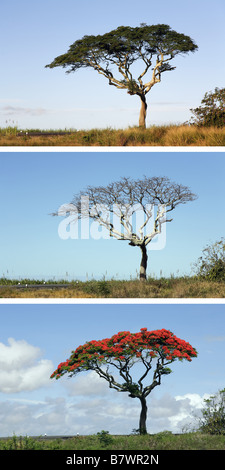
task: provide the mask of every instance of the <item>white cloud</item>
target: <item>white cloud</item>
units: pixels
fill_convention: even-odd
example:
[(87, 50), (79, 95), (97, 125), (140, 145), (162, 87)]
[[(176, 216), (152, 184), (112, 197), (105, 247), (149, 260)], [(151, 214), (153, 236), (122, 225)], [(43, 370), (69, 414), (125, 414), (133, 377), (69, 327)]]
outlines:
[(224, 342), (225, 340), (225, 335), (218, 336), (208, 335), (206, 337), (205, 335), (205, 340), (208, 342)]
[[(38, 435), (42, 434), (55, 435), (74, 435), (78, 432), (80, 434), (94, 434), (103, 429), (107, 430), (112, 434), (128, 434), (138, 427), (140, 411), (140, 403), (138, 399), (130, 399), (127, 394), (122, 394), (110, 389), (104, 396), (99, 396), (69, 397), (47, 398), (40, 400), (26, 400), (16, 399), (0, 402), (1, 435), (10, 435), (14, 432), (19, 435)], [(155, 393), (154, 397), (149, 396), (148, 403), (148, 413), (147, 428), (149, 433), (156, 433), (165, 430), (175, 432), (182, 432), (186, 427), (190, 430), (195, 421), (192, 415), (200, 413), (200, 406), (207, 395), (190, 394), (174, 397), (166, 394), (157, 399)]]
[(16, 340), (12, 338), (8, 338), (8, 346), (0, 342), (0, 392), (7, 393), (15, 393), (23, 391), (31, 391), (46, 385), (50, 382), (49, 378), (53, 369), (53, 362), (47, 359), (40, 359), (42, 352), (39, 348), (29, 344), (23, 340)]
[(100, 378), (95, 371), (92, 371), (87, 374), (81, 375), (73, 379), (67, 380), (63, 383), (67, 389), (70, 396), (82, 396), (103, 395), (107, 392), (108, 388), (108, 384), (105, 380)]

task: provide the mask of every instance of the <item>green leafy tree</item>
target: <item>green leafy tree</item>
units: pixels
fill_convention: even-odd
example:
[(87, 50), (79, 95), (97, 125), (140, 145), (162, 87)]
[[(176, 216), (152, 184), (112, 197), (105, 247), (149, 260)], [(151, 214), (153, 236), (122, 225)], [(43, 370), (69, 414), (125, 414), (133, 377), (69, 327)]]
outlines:
[(210, 127), (209, 126), (221, 127), (225, 126), (225, 88), (215, 88), (214, 92), (206, 92), (201, 102), (201, 106), (191, 110), (195, 117), (190, 121), (194, 124), (198, 124), (196, 125), (200, 126)]
[(199, 430), (204, 433), (211, 434), (225, 434), (225, 389), (219, 390), (217, 394), (212, 396), (208, 399), (204, 399), (205, 405), (202, 411), (202, 416), (200, 419), (200, 426)]
[[(196, 350), (187, 342), (177, 337), (170, 331), (165, 329), (150, 331), (143, 327), (138, 333), (131, 333), (128, 331), (123, 331), (116, 334), (111, 337), (98, 341), (93, 340), (77, 347), (75, 351), (72, 351), (70, 358), (65, 362), (60, 363), (57, 368), (50, 377), (58, 379), (67, 373), (72, 377), (83, 371), (94, 371), (102, 378), (106, 380), (111, 388), (119, 392), (127, 392), (131, 398), (139, 398), (141, 405), (141, 410), (139, 424), (139, 430), (140, 434), (146, 434), (147, 406), (146, 398), (156, 386), (160, 385), (162, 376), (170, 374), (172, 371), (168, 366), (176, 360), (186, 360), (191, 361), (193, 357), (197, 356)], [(135, 382), (131, 374), (131, 370), (136, 365), (140, 366), (135, 371)], [(152, 370), (152, 378), (147, 377)], [(141, 374), (137, 380), (137, 373)]]
[(207, 245), (202, 251), (202, 255), (195, 264), (195, 269), (198, 276), (206, 278), (210, 280), (221, 281), (225, 281), (225, 239), (221, 238), (220, 240), (212, 244)]
[[(83, 67), (88, 67), (93, 69), (106, 78), (109, 84), (119, 89), (124, 89), (131, 95), (138, 95), (141, 101), (141, 108), (139, 120), (139, 126), (146, 127), (146, 116), (147, 108), (146, 95), (156, 83), (160, 83), (162, 73), (176, 69), (170, 65), (170, 61), (180, 54), (183, 55), (197, 50), (197, 46), (190, 37), (176, 32), (167, 25), (161, 24), (148, 26), (144, 23), (137, 27), (129, 27), (121, 26), (116, 29), (103, 35), (92, 36), (85, 36), (71, 45), (68, 52), (55, 58), (52, 63), (45, 66), (52, 68), (60, 66), (68, 68), (67, 73), (74, 72)], [(142, 70), (134, 79), (134, 73), (138, 68), (131, 68), (136, 61), (142, 62)]]

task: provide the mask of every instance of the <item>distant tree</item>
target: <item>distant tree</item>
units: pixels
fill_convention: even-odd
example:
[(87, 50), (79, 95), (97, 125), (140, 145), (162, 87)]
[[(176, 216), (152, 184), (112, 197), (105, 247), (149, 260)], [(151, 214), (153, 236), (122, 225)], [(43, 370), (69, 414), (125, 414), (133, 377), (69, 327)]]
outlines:
[(192, 118), (191, 122), (200, 126), (210, 127), (209, 126), (221, 127), (225, 126), (225, 88), (215, 88), (214, 92), (206, 92), (201, 102), (201, 106), (190, 110), (194, 114), (194, 118)]
[[(191, 361), (193, 357), (197, 356), (196, 350), (187, 342), (178, 338), (170, 331), (165, 329), (150, 331), (146, 328), (142, 328), (139, 333), (131, 333), (128, 331), (119, 332), (111, 337), (98, 341), (90, 341), (72, 351), (70, 358), (65, 362), (60, 363), (57, 368), (50, 377), (58, 379), (68, 372), (69, 378), (83, 371), (95, 371), (98, 375), (109, 383), (109, 388), (112, 388), (119, 392), (127, 392), (131, 398), (138, 398), (141, 403), (141, 411), (139, 423), (139, 430), (140, 434), (146, 434), (147, 407), (146, 398), (156, 386), (160, 385), (162, 375), (167, 375), (172, 372), (168, 365), (172, 363), (177, 359), (181, 361), (185, 359)], [(131, 373), (131, 368), (138, 364), (139, 368), (136, 371), (136, 375), (139, 370), (140, 379), (134, 382)], [(152, 381), (147, 379), (148, 374), (152, 369)], [(120, 376), (121, 382), (113, 375), (114, 371)]]
[(216, 243), (209, 244), (203, 249), (202, 254), (194, 265), (196, 272), (198, 276), (206, 278), (210, 280), (219, 281), (225, 281), (225, 239), (221, 238), (220, 240), (215, 242)]
[(217, 391), (219, 392), (212, 396), (204, 400), (205, 405), (202, 411), (202, 416), (200, 419), (200, 425), (199, 429), (201, 432), (214, 435), (225, 434), (225, 389)]
[[(170, 65), (170, 61), (179, 54), (183, 55), (197, 50), (197, 46), (190, 37), (176, 32), (167, 25), (161, 24), (148, 26), (147, 24), (143, 23), (138, 27), (119, 26), (117, 29), (103, 35), (92, 36), (85, 36), (71, 45), (68, 52), (55, 58), (52, 62), (45, 67), (53, 68), (59, 66), (70, 68), (67, 73), (76, 71), (83, 67), (88, 67), (92, 68), (109, 80), (109, 85), (112, 85), (119, 89), (126, 89), (128, 94), (140, 96), (141, 104), (141, 108), (139, 122), (139, 126), (146, 127), (146, 116), (147, 108), (146, 95), (155, 84), (161, 81), (161, 76), (163, 72), (174, 70), (175, 68)], [(137, 61), (141, 61), (143, 65), (142, 70), (135, 79), (131, 66)], [(144, 77), (151, 69), (151, 74), (144, 83)], [(119, 77), (115, 75), (115, 67), (119, 73)]]
[[(174, 220), (167, 217), (167, 214), (175, 209), (179, 204), (183, 204), (195, 200), (197, 196), (187, 187), (170, 181), (167, 177), (146, 177), (134, 180), (124, 177), (120, 180), (104, 186), (95, 187), (89, 186), (83, 191), (74, 196), (73, 202), (69, 205), (69, 209), (74, 208), (75, 217), (79, 219), (84, 218), (90, 218), (98, 222), (98, 224), (108, 230), (111, 237), (123, 241), (128, 241), (130, 246), (140, 248), (142, 255), (140, 269), (140, 280), (146, 280), (146, 273), (148, 256), (147, 255), (147, 246), (155, 237), (161, 233), (162, 224)], [(141, 219), (140, 226), (137, 226), (138, 216)], [(60, 211), (53, 213), (53, 215), (61, 215)], [(63, 215), (65, 215), (65, 211), (63, 207)]]

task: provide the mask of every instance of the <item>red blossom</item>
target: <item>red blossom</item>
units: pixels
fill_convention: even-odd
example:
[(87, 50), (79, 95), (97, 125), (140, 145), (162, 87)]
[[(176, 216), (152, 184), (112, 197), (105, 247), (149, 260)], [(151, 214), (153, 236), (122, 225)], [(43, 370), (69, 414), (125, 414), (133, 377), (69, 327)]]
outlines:
[(148, 331), (147, 328), (143, 328), (137, 333), (131, 333), (128, 331), (123, 331), (116, 334), (111, 337), (99, 341), (93, 340), (81, 345), (71, 354), (70, 358), (66, 361), (59, 364), (57, 370), (50, 376), (58, 378), (68, 371), (74, 373), (81, 370), (93, 370), (96, 364), (100, 365), (102, 361), (123, 360), (128, 360), (134, 358), (139, 358), (144, 354), (145, 359), (150, 361), (156, 357), (163, 358), (168, 361), (172, 362), (177, 359), (181, 360), (184, 359), (191, 361), (193, 357), (197, 356), (196, 350), (186, 341), (176, 337), (170, 330), (163, 329), (159, 330)]

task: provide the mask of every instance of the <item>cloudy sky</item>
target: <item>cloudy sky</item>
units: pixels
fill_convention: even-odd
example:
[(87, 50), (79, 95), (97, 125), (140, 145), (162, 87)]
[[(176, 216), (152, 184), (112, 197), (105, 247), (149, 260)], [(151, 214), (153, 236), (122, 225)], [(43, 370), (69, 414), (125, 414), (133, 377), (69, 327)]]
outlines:
[(51, 213), (58, 210), (61, 205), (70, 202), (74, 195), (89, 186), (106, 185), (123, 177), (140, 178), (144, 176), (166, 176), (176, 183), (189, 187), (192, 192), (198, 195), (198, 199), (177, 207), (171, 214), (173, 221), (164, 225), (165, 245), (160, 243), (161, 237), (149, 246), (148, 275), (163, 276), (191, 274), (193, 265), (201, 255), (206, 245), (221, 239), (225, 231), (225, 221), (222, 215), (225, 194), (224, 181), (225, 161), (223, 152), (126, 152), (122, 153), (108, 152), (36, 152), (32, 153), (28, 152), (1, 152), (0, 199), (2, 226), (0, 233), (0, 276), (12, 278), (76, 279), (107, 278), (126, 279), (135, 278), (139, 269), (141, 255), (140, 250), (114, 239), (94, 238), (91, 231), (91, 220), (86, 240), (79, 235), (77, 239), (62, 239), (59, 235), (59, 228), (64, 221), (65, 217), (51, 217)]
[(148, 95), (149, 106), (147, 124), (181, 123), (190, 119), (191, 115), (190, 108), (198, 107), (205, 92), (224, 86), (223, 80), (225, 69), (224, 61), (221, 60), (221, 45), (225, 42), (224, 19), (225, 8), (223, 0), (214, 0), (213, 6), (211, 0), (191, 0), (187, 2), (160, 0), (143, 0), (141, 9), (137, 8), (135, 0), (114, 0), (113, 4), (106, 6), (105, 0), (67, 0), (63, 2), (59, 0), (32, 2), (25, 0), (9, 0), (1, 6), (0, 32), (1, 42), (4, 46), (1, 51), (1, 62), (3, 66), (1, 74), (0, 109), (0, 126), (16, 125), (20, 128), (72, 128), (81, 129), (109, 127), (125, 127), (137, 125), (140, 104), (137, 96), (131, 97), (124, 91), (108, 86), (107, 80), (92, 70), (82, 69), (75, 74), (66, 74), (62, 68), (50, 69), (44, 68), (57, 56), (66, 52), (71, 44), (85, 35), (103, 34), (122, 25), (136, 27), (141, 23), (154, 24), (164, 23), (170, 25), (172, 29), (189, 36), (195, 41), (199, 48), (196, 53), (174, 59), (175, 71), (163, 74), (161, 83), (156, 85)]
[(5, 304), (3, 300), (0, 305), (1, 330), (0, 351), (0, 436), (16, 434), (38, 435), (43, 434), (88, 434), (95, 433), (103, 429), (115, 433), (129, 433), (138, 427), (140, 407), (138, 401), (108, 388), (106, 383), (92, 372), (87, 374), (83, 373), (72, 379), (65, 377), (58, 381), (48, 378), (59, 363), (67, 359), (73, 349), (87, 341), (109, 337), (120, 331), (138, 332), (143, 326), (151, 330), (164, 328), (170, 330), (177, 336), (189, 342), (198, 352), (198, 357), (189, 362), (175, 362), (172, 366), (173, 373), (163, 378), (161, 386), (156, 387), (148, 399), (148, 432), (159, 432), (165, 429), (180, 433), (188, 424), (195, 423), (192, 414), (199, 414), (204, 399), (224, 387), (224, 362), (225, 324), (224, 305), (180, 304), (86, 304), (75, 305), (67, 304), (25, 304)]

